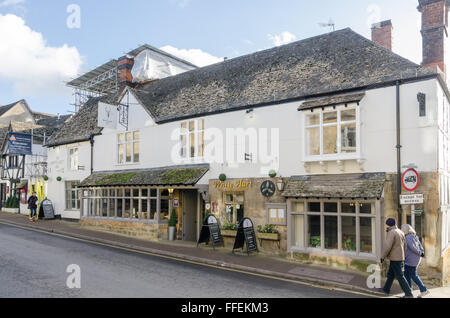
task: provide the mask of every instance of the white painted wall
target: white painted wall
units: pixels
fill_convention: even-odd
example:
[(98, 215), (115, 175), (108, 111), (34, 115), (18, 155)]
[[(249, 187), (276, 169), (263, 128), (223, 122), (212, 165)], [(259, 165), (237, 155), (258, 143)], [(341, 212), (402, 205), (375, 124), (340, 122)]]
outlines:
[[(91, 168), (90, 165), (90, 155), (91, 147), (89, 142), (82, 142), (48, 149), (48, 175), (49, 179), (47, 183), (48, 191), (48, 197), (53, 203), (56, 214), (61, 214), (62, 218), (76, 219), (80, 219), (80, 211), (76, 211), (66, 210), (66, 206), (65, 199), (66, 195), (65, 190), (65, 181), (82, 181), (90, 175)], [(74, 171), (70, 169), (70, 165), (69, 150), (72, 148), (78, 148), (78, 158), (79, 166), (83, 166), (85, 170), (76, 170)], [(62, 181), (58, 183), (57, 179), (58, 175), (62, 177)]]
[[(280, 154), (278, 174), (286, 178), (293, 175), (318, 174), (331, 174), (373, 172), (396, 172), (397, 167), (396, 156), (396, 100), (395, 87), (386, 87), (367, 91), (360, 105), (361, 129), (361, 164), (355, 160), (345, 161), (341, 168), (335, 160), (320, 166), (319, 162), (304, 165), (304, 133), (305, 113), (297, 110), (302, 102), (294, 102), (255, 109), (251, 119), (245, 110), (204, 117), (206, 129), (215, 128), (224, 134), (227, 128), (256, 128), (279, 129)], [(201, 161), (172, 161), (171, 151), (178, 141), (171, 140), (172, 131), (180, 128), (181, 121), (156, 125), (145, 109), (130, 94), (129, 131), (140, 130), (140, 160), (139, 164), (117, 165), (117, 133), (126, 131), (120, 124), (116, 130), (104, 129), (102, 135), (95, 137), (94, 171), (112, 171), (134, 169), (154, 168), (184, 164), (204, 163)], [(402, 164), (416, 163), (422, 172), (438, 171), (438, 154), (437, 150), (438, 136), (437, 121), (438, 117), (437, 106), (439, 97), (437, 80), (430, 80), (401, 86), (401, 106)], [(57, 212), (64, 209), (64, 188), (62, 183), (55, 183), (55, 178), (60, 175), (66, 180), (82, 180), (89, 175), (90, 147), (87, 142), (80, 144), (80, 165), (87, 166), (84, 172), (68, 172), (68, 147), (64, 146), (49, 150), (49, 164), (50, 168), (49, 197), (54, 201)], [(224, 173), (230, 178), (261, 177), (267, 176), (261, 168), (267, 165), (246, 163), (236, 166), (211, 162), (211, 170), (201, 179), (200, 184), (208, 184), (208, 180), (218, 178), (219, 174)], [(427, 117), (419, 117), (419, 104), (416, 97), (419, 92), (425, 93), (427, 97)], [(75, 215), (65, 210), (63, 215)]]

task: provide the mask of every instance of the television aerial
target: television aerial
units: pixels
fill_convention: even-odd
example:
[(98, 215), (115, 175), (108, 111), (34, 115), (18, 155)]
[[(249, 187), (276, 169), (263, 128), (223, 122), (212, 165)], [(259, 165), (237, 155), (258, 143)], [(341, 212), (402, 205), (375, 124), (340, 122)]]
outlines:
[(329, 22), (325, 23), (319, 23), (319, 26), (324, 27), (329, 27), (333, 30), (331, 31), (335, 31), (335, 22), (330, 18)]

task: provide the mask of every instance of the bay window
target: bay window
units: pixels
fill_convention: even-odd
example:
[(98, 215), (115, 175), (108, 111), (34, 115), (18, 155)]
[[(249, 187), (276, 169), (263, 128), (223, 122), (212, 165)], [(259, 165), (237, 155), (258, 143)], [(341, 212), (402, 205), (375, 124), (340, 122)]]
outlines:
[(343, 154), (357, 154), (359, 145), (358, 142), (358, 131), (357, 127), (359, 114), (357, 108), (342, 107), (329, 111), (315, 112), (306, 115), (306, 129), (305, 133), (306, 139), (306, 155), (310, 157), (313, 156), (324, 156), (322, 157), (337, 156)]

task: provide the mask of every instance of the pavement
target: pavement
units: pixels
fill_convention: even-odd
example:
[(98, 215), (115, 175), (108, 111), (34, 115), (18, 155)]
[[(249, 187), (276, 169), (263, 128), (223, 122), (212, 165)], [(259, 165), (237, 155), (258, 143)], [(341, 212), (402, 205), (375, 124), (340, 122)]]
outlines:
[[(111, 247), (60, 236), (55, 236), (48, 233), (8, 225), (0, 224), (0, 298), (165, 298), (203, 299), (208, 298), (252, 298), (367, 298), (364, 295), (296, 283), (291, 281), (269, 278), (262, 275), (256, 276), (238, 271), (225, 271), (220, 268), (212, 267)], [(78, 288), (70, 288), (73, 282), (79, 282)], [(74, 273), (79, 273), (79, 280), (73, 280)]]
[[(95, 231), (81, 227), (79, 223), (57, 220), (48, 221), (40, 220), (32, 224), (26, 216), (16, 214), (0, 213), (0, 223), (72, 238), (100, 245), (118, 248), (132, 252), (138, 252), (193, 264), (199, 264), (213, 268), (218, 268), (229, 271), (249, 273), (260, 277), (275, 278), (281, 281), (302, 283), (309, 286), (326, 288), (342, 292), (351, 292), (355, 295), (362, 295), (380, 297), (385, 296), (367, 287), (367, 275), (354, 271), (345, 271), (324, 266), (306, 265), (280, 257), (254, 253), (249, 256), (231, 253), (230, 249), (218, 248), (214, 251), (211, 247), (205, 246), (197, 248), (195, 243), (183, 242), (170, 242), (164, 241), (156, 242), (137, 239), (110, 233)], [(400, 288), (395, 282), (391, 294), (400, 294)], [(432, 291), (433, 295), (446, 295), (445, 291)]]

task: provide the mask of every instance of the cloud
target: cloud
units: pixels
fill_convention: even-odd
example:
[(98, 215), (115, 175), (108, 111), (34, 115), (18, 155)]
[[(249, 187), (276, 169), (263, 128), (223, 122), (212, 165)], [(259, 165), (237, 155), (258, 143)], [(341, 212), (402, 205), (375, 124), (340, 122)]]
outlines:
[(295, 35), (287, 31), (283, 31), (280, 35), (274, 35), (268, 34), (268, 39), (273, 42), (273, 43), (275, 46), (279, 46), (290, 43), (296, 40), (297, 38)]
[(200, 67), (206, 66), (212, 64), (218, 63), (223, 61), (223, 58), (219, 58), (214, 56), (199, 49), (179, 49), (168, 45), (161, 48), (161, 50), (185, 60), (191, 63)]
[(59, 47), (54, 47), (48, 46), (42, 34), (32, 30), (27, 26), (22, 18), (12, 14), (0, 15), (0, 57), (0, 79), (4, 82), (12, 84), (19, 94), (24, 95), (47, 92), (61, 92), (66, 87), (64, 82), (76, 76), (79, 72), (82, 63), (82, 59), (76, 47), (70, 47), (66, 44)]
[(25, 0), (5, 0), (0, 2), (0, 7), (4, 7), (13, 5), (17, 5), (21, 4), (25, 2)]

